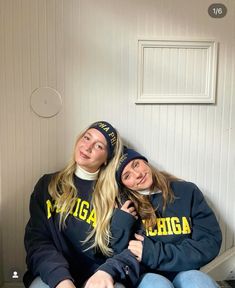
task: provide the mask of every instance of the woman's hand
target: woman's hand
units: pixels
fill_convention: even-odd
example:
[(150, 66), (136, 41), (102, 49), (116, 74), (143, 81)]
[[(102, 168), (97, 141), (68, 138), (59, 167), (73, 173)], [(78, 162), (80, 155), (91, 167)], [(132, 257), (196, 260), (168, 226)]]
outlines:
[(129, 244), (128, 249), (135, 255), (137, 260), (140, 262), (141, 262), (142, 258), (143, 248), (143, 244), (142, 242), (144, 241), (144, 237), (141, 235), (135, 233), (135, 238), (138, 240), (133, 240), (129, 241)]
[(99, 270), (91, 276), (86, 283), (84, 287), (85, 288), (114, 288), (114, 282), (112, 277), (111, 276), (111, 275), (104, 271)]
[(62, 281), (55, 287), (58, 288), (76, 288), (76, 287), (70, 279), (67, 279)]
[(130, 214), (137, 219), (138, 219), (137, 212), (135, 207), (132, 201), (130, 200), (128, 200), (122, 205), (121, 210), (122, 210)]

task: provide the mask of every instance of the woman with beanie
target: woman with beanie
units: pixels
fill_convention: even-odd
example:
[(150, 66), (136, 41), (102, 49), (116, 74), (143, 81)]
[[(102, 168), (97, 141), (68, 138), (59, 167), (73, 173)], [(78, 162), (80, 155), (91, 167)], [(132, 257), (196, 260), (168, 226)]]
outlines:
[[(110, 220), (113, 212), (117, 189), (114, 185), (115, 168), (121, 155), (122, 143), (117, 131), (110, 123), (103, 121), (94, 123), (81, 133), (76, 142), (72, 159), (63, 170), (52, 174), (44, 175), (37, 183), (31, 196), (30, 205), (30, 218), (25, 229), (25, 246), (27, 255), (26, 259), (28, 270), (23, 277), (25, 287), (36, 288), (51, 288), (97, 287), (101, 288), (114, 287), (115, 282), (133, 283), (138, 275), (139, 263), (128, 249), (117, 255), (112, 256), (112, 250), (110, 246)], [(125, 287), (117, 283), (115, 287)]]
[[(116, 176), (116, 180), (122, 192), (122, 198), (124, 194), (130, 199), (123, 205), (121, 209), (116, 209), (112, 220), (113, 228), (112, 232), (119, 231), (119, 235), (113, 239), (113, 244), (115, 248), (115, 240), (122, 237), (121, 243), (121, 248), (117, 246), (115, 252), (118, 253), (126, 246), (136, 257), (141, 264), (143, 274), (137, 288), (148, 288), (152, 287), (165, 288), (211, 288), (220, 287), (208, 275), (198, 270), (203, 266), (212, 260), (218, 255), (220, 248), (222, 239), (220, 227), (213, 212), (207, 203), (202, 193), (196, 185), (189, 182), (183, 181), (168, 173), (160, 171), (149, 164), (146, 158), (134, 150), (125, 147), (123, 154), (117, 167)], [(131, 232), (138, 229), (136, 226), (136, 219), (128, 213), (131, 205), (134, 205), (141, 220), (144, 233), (136, 232), (133, 236), (134, 240), (130, 240)]]

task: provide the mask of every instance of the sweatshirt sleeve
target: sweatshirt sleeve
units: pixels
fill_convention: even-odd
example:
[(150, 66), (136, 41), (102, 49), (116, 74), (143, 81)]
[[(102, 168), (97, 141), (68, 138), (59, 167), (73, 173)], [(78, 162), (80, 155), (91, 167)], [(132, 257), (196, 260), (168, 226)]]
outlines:
[(69, 270), (69, 266), (66, 260), (63, 256), (59, 249), (59, 244), (57, 245), (53, 239), (50, 231), (47, 217), (46, 212), (45, 203), (45, 195), (48, 188), (48, 175), (44, 175), (37, 183), (31, 196), (30, 203), (30, 219), (27, 225), (26, 225), (24, 241), (27, 254), (26, 259), (27, 265), (29, 270), (33, 275), (35, 277), (39, 275), (43, 281), (51, 287), (55, 287), (60, 281), (67, 279), (73, 280), (70, 274)]
[(149, 238), (145, 237), (143, 247), (143, 256), (142, 261), (149, 269), (157, 269), (163, 271), (176, 271), (176, 272), (185, 270), (198, 269), (205, 265), (215, 258), (218, 254), (221, 246), (222, 237), (219, 225), (213, 212), (205, 200), (200, 190), (199, 190), (195, 184), (194, 188), (191, 211), (192, 232), (191, 237), (185, 239), (180, 243), (164, 243), (160, 241), (154, 242)]
[(135, 228), (136, 220), (132, 215), (118, 208), (117, 207), (114, 211), (111, 222), (111, 233), (112, 237), (111, 242), (111, 246), (113, 250), (114, 254), (116, 254), (120, 253), (126, 248), (127, 248), (129, 242), (133, 237), (134, 232)]
[(101, 270), (106, 272), (111, 275), (114, 280), (114, 282), (122, 282), (125, 286), (126, 287), (136, 287), (136, 284), (140, 276), (139, 265), (139, 263), (134, 255), (127, 249), (126, 249), (121, 252), (122, 253), (117, 254), (112, 257), (107, 259), (105, 263), (100, 266), (97, 270)]

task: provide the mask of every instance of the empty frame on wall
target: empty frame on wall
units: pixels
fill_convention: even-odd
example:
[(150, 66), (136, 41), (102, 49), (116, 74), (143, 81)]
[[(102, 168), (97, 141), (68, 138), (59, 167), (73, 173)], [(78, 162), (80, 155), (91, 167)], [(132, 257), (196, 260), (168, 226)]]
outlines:
[(200, 41), (166, 40), (138, 40), (138, 94), (136, 104), (161, 103), (215, 103), (217, 71), (217, 58), (218, 44), (214, 41)]

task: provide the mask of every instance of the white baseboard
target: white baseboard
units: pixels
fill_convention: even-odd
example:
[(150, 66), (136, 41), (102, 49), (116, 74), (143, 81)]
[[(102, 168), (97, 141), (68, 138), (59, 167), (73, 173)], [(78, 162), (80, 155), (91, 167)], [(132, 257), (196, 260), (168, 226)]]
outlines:
[(229, 280), (235, 280), (235, 247), (233, 247), (222, 254), (215, 259), (210, 263), (202, 268), (201, 270), (206, 273), (207, 273), (211, 276), (216, 280), (218, 281)]

